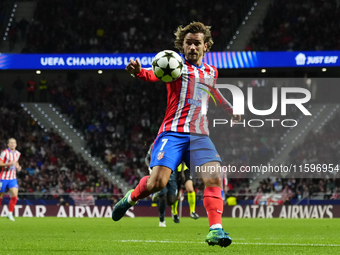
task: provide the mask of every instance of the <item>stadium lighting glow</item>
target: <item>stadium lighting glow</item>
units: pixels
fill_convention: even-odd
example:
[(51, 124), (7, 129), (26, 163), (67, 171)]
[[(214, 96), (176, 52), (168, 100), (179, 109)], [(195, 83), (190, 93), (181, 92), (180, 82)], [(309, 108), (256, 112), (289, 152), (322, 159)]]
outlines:
[(261, 72), (262, 73), (266, 73), (266, 69), (262, 69)]
[(322, 68), (322, 72), (326, 72), (328, 70), (326, 68)]
[(41, 74), (41, 72), (42, 71), (38, 70), (37, 69), (36, 74), (40, 75), (38, 74)]
[(102, 70), (98, 70), (98, 74), (102, 74), (104, 72)]

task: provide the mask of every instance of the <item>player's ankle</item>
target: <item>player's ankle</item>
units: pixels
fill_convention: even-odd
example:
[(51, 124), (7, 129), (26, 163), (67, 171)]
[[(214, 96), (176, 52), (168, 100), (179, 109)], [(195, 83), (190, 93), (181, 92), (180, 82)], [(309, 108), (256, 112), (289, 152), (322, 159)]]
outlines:
[(130, 205), (134, 205), (138, 202), (137, 201), (133, 201), (131, 198), (131, 193), (128, 197), (128, 200), (127, 200)]
[(222, 224), (214, 224), (210, 226), (210, 230), (217, 229), (222, 229)]

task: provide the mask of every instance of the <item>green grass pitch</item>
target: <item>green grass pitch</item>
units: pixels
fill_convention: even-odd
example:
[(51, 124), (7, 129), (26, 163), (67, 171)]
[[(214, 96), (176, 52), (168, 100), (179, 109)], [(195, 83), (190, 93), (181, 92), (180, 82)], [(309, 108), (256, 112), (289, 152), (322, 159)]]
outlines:
[(223, 218), (223, 225), (233, 239), (233, 243), (228, 248), (222, 248), (218, 246), (209, 246), (203, 241), (208, 232), (208, 218), (201, 218), (196, 221), (190, 218), (181, 218), (180, 224), (174, 224), (170, 218), (166, 218), (167, 228), (158, 228), (158, 218), (130, 218), (124, 217), (120, 222), (114, 222), (109, 218), (56, 218), (52, 217), (42, 218), (28, 218), (18, 217), (14, 223), (5, 218), (0, 218), (0, 254), (93, 254), (156, 254), (160, 255), (169, 254), (291, 254), (340, 254), (340, 219), (239, 219)]

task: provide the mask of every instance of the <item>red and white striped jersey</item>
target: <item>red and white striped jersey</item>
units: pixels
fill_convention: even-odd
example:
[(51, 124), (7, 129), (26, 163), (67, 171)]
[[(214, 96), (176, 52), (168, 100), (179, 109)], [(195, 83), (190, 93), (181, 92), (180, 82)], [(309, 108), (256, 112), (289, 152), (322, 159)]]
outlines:
[[(18, 151), (17, 150), (13, 151), (9, 150), (11, 149), (7, 149), (1, 152), (0, 159), (1, 161), (6, 164), (10, 163), (14, 161), (18, 161), (21, 155), (22, 154)], [(3, 167), (1, 172), (0, 175), (0, 180), (11, 180), (16, 179), (16, 171), (15, 166), (11, 166), (9, 167)]]
[[(158, 134), (167, 131), (202, 134), (209, 135), (208, 122), (206, 114), (208, 107), (208, 103), (210, 96), (209, 92), (212, 92), (214, 97), (217, 97), (222, 106), (228, 113), (232, 113), (232, 106), (215, 87), (218, 74), (216, 67), (203, 63), (198, 67), (186, 60), (183, 68), (183, 72), (180, 78), (167, 84), (167, 108), (164, 120), (159, 130)], [(152, 70), (143, 69), (135, 76), (145, 81), (152, 82), (159, 81), (152, 71)], [(206, 112), (202, 111), (201, 108), (206, 106)]]

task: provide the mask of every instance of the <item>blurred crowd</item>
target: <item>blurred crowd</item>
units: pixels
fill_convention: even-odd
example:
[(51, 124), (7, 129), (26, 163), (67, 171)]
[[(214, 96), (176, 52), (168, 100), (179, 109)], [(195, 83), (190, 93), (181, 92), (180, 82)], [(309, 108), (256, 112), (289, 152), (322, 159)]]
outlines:
[(318, 178), (279, 178), (273, 177), (264, 180), (260, 182), (260, 186), (257, 188), (256, 193), (257, 195), (270, 194), (280, 194), (284, 200), (290, 201), (292, 199), (302, 200), (303, 199), (318, 199), (335, 200), (339, 199), (339, 194), (340, 180), (337, 178), (326, 178), (322, 179)]
[(251, 6), (255, 0), (234, 1), (230, 0), (218, 0), (208, 4), (204, 0), (192, 1), (187, 0), (172, 2), (163, 2), (154, 0), (140, 1), (131, 0), (119, 1), (102, 0), (98, 1), (86, 0), (38, 0), (34, 20), (29, 29), (26, 46), (23, 51), (27, 53), (122, 53), (149, 52), (156, 52), (166, 49), (174, 49), (173, 43), (174, 39), (173, 31), (180, 25), (185, 25), (193, 21), (200, 21), (212, 27), (212, 35), (215, 42), (213, 51), (223, 51)]
[(338, 18), (340, 15), (340, 2), (337, 0), (314, 0), (306, 1), (284, 0), (277, 0), (272, 2), (263, 21), (253, 33), (246, 50), (253, 51), (295, 51), (336, 50), (340, 50), (340, 35), (335, 31), (339, 31), (340, 25)]
[(58, 199), (62, 198), (66, 200), (70, 196), (74, 198), (81, 196), (85, 196), (89, 193), (94, 193), (101, 194), (96, 198), (111, 198), (113, 193), (117, 194), (118, 199), (122, 193), (121, 190), (110, 182), (101, 174), (84, 160), (81, 156), (76, 154), (65, 142), (62, 138), (51, 130), (44, 130), (38, 125), (36, 121), (29, 116), (20, 105), (10, 99), (2, 93), (0, 93), (0, 138), (1, 142), (0, 149), (2, 150), (7, 148), (7, 142), (8, 138), (12, 137), (16, 139), (18, 145), (17, 150), (21, 152), (21, 157), (19, 161), (22, 167), (21, 171), (17, 173), (19, 188), (19, 198), (25, 198), (34, 199), (45, 198)]

